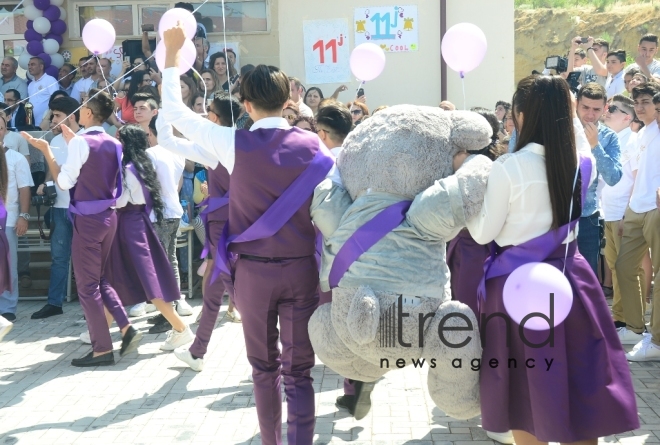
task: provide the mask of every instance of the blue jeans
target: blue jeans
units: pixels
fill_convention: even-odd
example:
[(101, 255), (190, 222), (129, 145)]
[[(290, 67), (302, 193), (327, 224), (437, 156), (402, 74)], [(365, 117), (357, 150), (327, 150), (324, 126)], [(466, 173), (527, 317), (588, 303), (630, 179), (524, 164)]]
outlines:
[(67, 292), (67, 282), (71, 257), (71, 249), (73, 230), (72, 224), (68, 216), (66, 208), (51, 208), (51, 252), (52, 262), (48, 295), (48, 304), (62, 308), (64, 298)]
[(597, 268), (598, 264), (598, 260), (600, 253), (600, 236), (599, 211), (589, 217), (581, 217), (579, 223), (579, 230), (577, 239), (578, 245), (578, 250), (587, 261), (591, 267), (595, 275), (598, 276)]

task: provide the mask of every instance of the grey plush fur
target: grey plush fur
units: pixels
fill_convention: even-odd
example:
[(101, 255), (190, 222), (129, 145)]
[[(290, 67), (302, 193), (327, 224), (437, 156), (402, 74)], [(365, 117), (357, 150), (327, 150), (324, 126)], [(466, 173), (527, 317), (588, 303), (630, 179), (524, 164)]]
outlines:
[[(425, 361), (425, 367), (429, 367), (428, 386), (432, 398), (439, 408), (450, 416), (465, 419), (479, 415), (479, 373), (471, 370), (470, 361), (482, 357), (476, 318), (467, 305), (451, 300), (449, 273), (445, 259), (446, 243), (464, 227), (466, 220), (480, 212), (492, 162), (484, 156), (471, 156), (457, 172), (453, 172), (453, 158), (459, 152), (481, 149), (490, 143), (491, 127), (483, 117), (473, 112), (447, 112), (437, 108), (402, 105), (388, 108), (362, 123), (345, 141), (338, 163), (343, 185), (325, 182), (316, 189), (311, 214), (324, 239), (321, 284), (324, 291), (328, 284), (328, 275), (335, 255), (353, 233), (382, 209), (404, 199), (413, 201), (404, 222), (363, 254), (349, 269), (334, 290), (332, 303), (321, 305), (309, 321), (309, 334), (315, 352), (326, 365), (344, 377), (367, 382), (375, 381), (391, 369), (397, 369), (396, 361), (403, 358), (409, 366), (412, 359)], [(471, 336), (471, 341), (461, 348), (450, 348), (439, 339), (438, 326), (445, 315), (461, 314), (471, 322), (474, 331), (444, 331), (444, 337), (450, 344), (458, 344)], [(409, 315), (401, 318), (401, 338), (410, 346), (383, 343), (383, 337), (393, 329), (385, 321), (389, 314), (400, 311)], [(446, 320), (445, 326), (467, 326), (464, 319), (455, 316)], [(460, 361), (463, 367), (452, 366)], [(420, 329), (420, 317), (425, 320)]]

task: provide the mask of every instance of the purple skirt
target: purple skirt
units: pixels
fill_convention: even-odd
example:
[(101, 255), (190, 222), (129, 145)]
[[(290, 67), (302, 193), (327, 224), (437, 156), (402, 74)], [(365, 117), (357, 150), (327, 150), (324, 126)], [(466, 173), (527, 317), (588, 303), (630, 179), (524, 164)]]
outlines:
[(450, 271), (451, 281), (452, 299), (468, 305), (477, 316), (479, 315), (477, 300), (477, 290), (483, 275), (483, 267), (485, 260), (489, 257), (490, 253), (488, 247), (477, 243), (469, 234), (468, 230), (464, 229), (449, 243), (447, 254), (447, 263)]
[[(541, 441), (572, 442), (596, 438), (626, 432), (639, 428), (636, 401), (629, 368), (623, 348), (619, 340), (602, 290), (588, 263), (578, 252), (574, 241), (569, 248), (566, 275), (573, 288), (574, 296), (572, 309), (565, 321), (554, 329), (554, 346), (531, 347), (523, 343), (517, 323), (510, 321), (510, 347), (507, 347), (507, 324), (502, 317), (494, 316), (481, 333), (483, 350), (481, 363), (480, 386), (483, 429), (494, 432), (505, 432), (509, 430), (522, 430), (534, 435)], [(507, 314), (503, 302), (502, 291), (508, 275), (486, 281), (486, 301), (481, 303), (481, 315), (487, 317), (495, 313)], [(541, 344), (548, 339), (550, 331), (532, 331), (525, 328), (524, 336), (528, 344)], [(562, 270), (566, 248), (563, 244), (545, 262)], [(490, 366), (491, 359), (499, 361), (496, 368)]]
[(10, 249), (8, 240), (4, 229), (0, 226), (0, 262), (1, 260), (0, 269), (0, 294), (6, 291), (12, 292), (11, 291)]
[(133, 305), (158, 298), (168, 302), (179, 300), (180, 296), (175, 276), (165, 251), (162, 246), (143, 205), (129, 205), (117, 211), (118, 217), (118, 226), (111, 250), (105, 273), (106, 278), (118, 294), (124, 306)]

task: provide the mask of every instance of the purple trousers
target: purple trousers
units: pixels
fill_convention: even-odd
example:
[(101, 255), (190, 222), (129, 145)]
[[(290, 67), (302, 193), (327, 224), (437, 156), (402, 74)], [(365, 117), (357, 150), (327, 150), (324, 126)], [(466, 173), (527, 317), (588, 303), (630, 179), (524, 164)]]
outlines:
[[(263, 445), (278, 445), (282, 444), (281, 431), (282, 404), (280, 385), (283, 376), (288, 410), (287, 422), (288, 426), (287, 437), (289, 445), (310, 445), (313, 441), (315, 418), (315, 401), (311, 373), (315, 358), (308, 332), (308, 321), (318, 305), (318, 271), (314, 256), (304, 258), (266, 263), (240, 258), (236, 261), (234, 287), (236, 304), (241, 314), (248, 359), (253, 368), (254, 393)], [(282, 345), (282, 353), (278, 347), (278, 337)], [(276, 328), (279, 319), (280, 331)]]
[(85, 315), (94, 352), (104, 352), (113, 350), (112, 342), (104, 312), (104, 306), (109, 310), (121, 330), (129, 324), (126, 313), (117, 294), (105, 278), (104, 272), (117, 227), (117, 216), (115, 210), (109, 209), (98, 214), (85, 216), (75, 215), (73, 224), (72, 259), (79, 299)]

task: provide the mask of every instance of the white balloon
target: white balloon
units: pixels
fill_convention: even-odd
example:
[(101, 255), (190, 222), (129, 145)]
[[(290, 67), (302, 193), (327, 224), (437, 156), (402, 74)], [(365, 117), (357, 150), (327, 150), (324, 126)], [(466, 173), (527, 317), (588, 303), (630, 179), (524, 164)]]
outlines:
[(58, 53), (53, 53), (55, 54), (51, 54), (51, 64), (59, 69), (60, 68), (64, 65), (65, 61), (62, 55)]
[(33, 27), (35, 31), (42, 34), (46, 34), (50, 31), (51, 27), (51, 23), (50, 22), (47, 18), (43, 17), (38, 17), (40, 18), (35, 19), (33, 23)]
[(32, 5), (30, 6), (25, 6), (24, 11), (24, 16), (29, 20), (35, 20), (38, 18), (43, 17), (43, 12), (35, 7), (36, 6)]
[(52, 39), (45, 39), (43, 42), (44, 52), (47, 54), (51, 55), (57, 53), (59, 50), (59, 44), (56, 40)]
[(32, 6), (34, 5), (34, 1), (32, 0), (24, 0), (23, 3), (23, 7)]
[(50, 1), (51, 5), (60, 6), (62, 6), (64, 2), (64, 0), (52, 0)]
[(28, 66), (31, 56), (27, 51), (24, 51), (20, 56), (18, 59), (19, 66), (25, 70), (27, 70)]
[[(63, 7), (59, 6), (60, 14), (60, 19), (64, 21), (64, 19), (65, 21), (67, 16), (66, 11)], [(53, 3), (52, 0), (51, 3)]]

